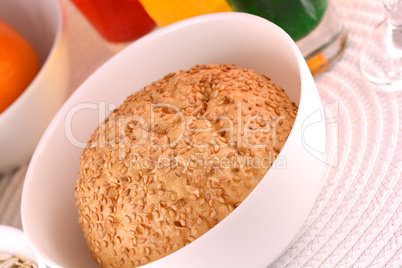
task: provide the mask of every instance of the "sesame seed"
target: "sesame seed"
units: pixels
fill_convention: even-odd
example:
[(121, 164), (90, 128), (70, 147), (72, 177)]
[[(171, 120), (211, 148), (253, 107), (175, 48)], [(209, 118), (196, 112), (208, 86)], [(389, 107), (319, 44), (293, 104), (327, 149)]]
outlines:
[(198, 220), (196, 221), (198, 225), (201, 225), (202, 223), (202, 219), (200, 217), (196, 219)]
[(138, 239), (137, 243), (139, 244), (143, 244), (147, 241), (146, 240), (145, 238), (142, 238)]
[(240, 182), (241, 180), (241, 178), (237, 176), (233, 176), (232, 179), (234, 182)]
[(169, 216), (173, 218), (173, 216), (174, 218), (176, 214), (174, 210), (169, 210)]
[(124, 216), (126, 217), (124, 217), (127, 222), (130, 223), (132, 222), (132, 220), (130, 216), (126, 215)]
[(215, 214), (217, 214), (215, 210), (213, 211), (212, 211), (209, 217), (212, 219), (217, 215)]

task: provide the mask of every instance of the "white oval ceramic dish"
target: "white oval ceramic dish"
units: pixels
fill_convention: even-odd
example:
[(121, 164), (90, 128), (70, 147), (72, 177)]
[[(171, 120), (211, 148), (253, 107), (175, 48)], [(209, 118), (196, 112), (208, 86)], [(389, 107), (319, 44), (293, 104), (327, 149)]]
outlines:
[(312, 150), (325, 141), (325, 124), (314, 116), (321, 113), (321, 105), (314, 81), (302, 56), (291, 38), (281, 29), (264, 19), (251, 15), (239, 13), (218, 13), (188, 19), (158, 30), (137, 41), (111, 59), (84, 82), (63, 106), (50, 125), (37, 148), (29, 167), (23, 191), (22, 206), (22, 217), (24, 229), (33, 246), (50, 267), (97, 267), (86, 246), (78, 222), (78, 214), (75, 205), (74, 188), (77, 177), (78, 163), (82, 148), (99, 123), (104, 120), (109, 108), (115, 107), (133, 92), (171, 72), (192, 67), (197, 64), (228, 63), (257, 70), (285, 89), (290, 98), (299, 105), (299, 111), (292, 131), (280, 155), (282, 163), (278, 166), (274, 165), (255, 189), (238, 208), (214, 228), (189, 245), (166, 257), (152, 263), (148, 267), (265, 267), (279, 255), (298, 232), (312, 207), (318, 192), (325, 167), (324, 163), (325, 155)]
[(0, 172), (11, 169), (20, 164), (28, 161), (47, 126), (67, 97), (68, 85), (67, 81), (68, 73), (67, 67), (66, 46), (62, 31), (64, 23), (61, 7), (58, 0), (37, 0), (33, 1), (19, 0), (0, 0), (0, 18), (15, 28), (31, 43), (38, 55), (42, 66), (40, 71), (32, 82), (16, 101), (0, 114)]
[(36, 255), (30, 246), (22, 230), (13, 227), (2, 225), (0, 225), (0, 253), (4, 253), (23, 258), (25, 260), (33, 262), (37, 264), (39, 268), (44, 268), (47, 266), (43, 262), (39, 261)]

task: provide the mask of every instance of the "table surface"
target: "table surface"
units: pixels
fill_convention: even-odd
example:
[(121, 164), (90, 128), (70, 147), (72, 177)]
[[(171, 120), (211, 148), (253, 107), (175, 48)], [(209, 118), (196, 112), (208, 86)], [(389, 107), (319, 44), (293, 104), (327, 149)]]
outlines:
[[(401, 178), (402, 164), (402, 92), (385, 93), (368, 83), (359, 71), (359, 58), (363, 45), (375, 26), (385, 18), (385, 13), (379, 0), (336, 0), (333, 4), (342, 18), (348, 31), (348, 44), (344, 54), (338, 63), (330, 70), (315, 78), (327, 120), (328, 144), (336, 144), (328, 149), (328, 167), (321, 190), (313, 209), (301, 230), (290, 245), (271, 266), (278, 267), (402, 267), (402, 182)], [(68, 0), (61, 0), (65, 10), (67, 27), (66, 32), (71, 69), (69, 86), (72, 92), (97, 68), (114, 54), (113, 49), (105, 43), (102, 39)], [(20, 212), (21, 194), (28, 162), (15, 170), (6, 174), (0, 174), (0, 224), (9, 225), (22, 228)]]

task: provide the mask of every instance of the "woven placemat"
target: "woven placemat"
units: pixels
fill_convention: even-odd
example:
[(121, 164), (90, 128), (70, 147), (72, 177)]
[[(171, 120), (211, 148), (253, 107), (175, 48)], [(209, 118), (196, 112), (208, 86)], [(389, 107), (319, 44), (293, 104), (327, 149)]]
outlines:
[(348, 45), (342, 58), (331, 70), (316, 78), (317, 85), (325, 112), (328, 134), (327, 142), (328, 148), (328, 168), (321, 192), (313, 209), (301, 231), (289, 247), (271, 266), (276, 267), (402, 267), (402, 209), (401, 205), (402, 191), (401, 171), (402, 167), (402, 93), (385, 94), (368, 83), (359, 71), (359, 60), (362, 47), (375, 26), (386, 17), (380, 1), (339, 0), (333, 3), (341, 15), (349, 33)]

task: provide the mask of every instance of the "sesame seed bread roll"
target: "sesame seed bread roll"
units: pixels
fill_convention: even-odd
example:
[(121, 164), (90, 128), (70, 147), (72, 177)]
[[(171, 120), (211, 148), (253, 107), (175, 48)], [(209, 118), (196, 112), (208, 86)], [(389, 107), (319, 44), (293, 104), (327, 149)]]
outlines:
[(212, 64), (193, 67), (189, 70), (172, 73), (131, 95), (95, 130), (82, 154), (75, 192), (79, 216), (79, 222), (92, 257), (103, 267), (136, 267), (156, 260), (174, 252), (200, 237), (232, 212), (253, 190), (274, 162), (283, 146), (292, 128), (297, 111), (296, 105), (290, 101), (284, 90), (253, 70), (225, 64)]

